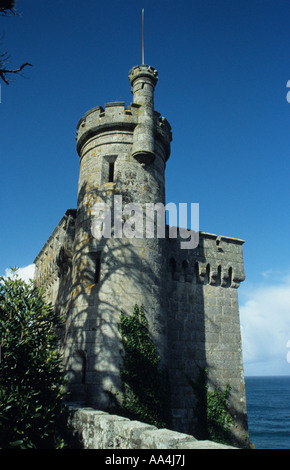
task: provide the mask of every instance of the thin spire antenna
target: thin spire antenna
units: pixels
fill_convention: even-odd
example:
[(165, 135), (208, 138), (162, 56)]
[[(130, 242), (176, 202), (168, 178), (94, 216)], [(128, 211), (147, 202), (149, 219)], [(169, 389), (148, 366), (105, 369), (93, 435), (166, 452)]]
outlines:
[(142, 65), (144, 65), (144, 9), (142, 9)]

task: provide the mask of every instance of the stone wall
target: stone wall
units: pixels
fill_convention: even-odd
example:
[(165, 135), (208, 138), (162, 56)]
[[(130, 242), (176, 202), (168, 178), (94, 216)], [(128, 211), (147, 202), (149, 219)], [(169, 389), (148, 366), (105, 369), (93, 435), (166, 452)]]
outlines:
[(242, 240), (200, 232), (198, 248), (189, 250), (180, 249), (180, 239), (168, 239), (168, 249), (167, 296), (169, 369), (172, 387), (172, 403), (173, 421), (175, 430), (190, 433), (195, 433), (195, 417), (196, 399), (187, 377), (194, 381), (198, 379), (199, 369), (207, 368), (210, 388), (217, 387), (223, 390), (228, 381), (231, 387), (230, 402), (231, 413), (235, 420), (236, 426), (233, 431), (237, 441), (245, 441), (247, 434), (247, 416), (238, 300), (238, 286), (245, 278), (243, 262)]
[(216, 443), (211, 441), (198, 441), (192, 436), (185, 434), (176, 432), (166, 429), (157, 429), (156, 427), (137, 421), (132, 421), (126, 418), (119, 416), (110, 414), (90, 408), (81, 408), (77, 405), (69, 404), (69, 423), (73, 430), (73, 435), (81, 445), (82, 448), (89, 449), (234, 449), (234, 447)]
[[(75, 233), (75, 227), (76, 209), (68, 209), (46, 242), (34, 261), (35, 267), (35, 274), (34, 276), (36, 283), (44, 288), (47, 299), (52, 305), (57, 306), (57, 300), (59, 302), (59, 292), (60, 286), (67, 297), (70, 293), (70, 286), (60, 285), (60, 281), (64, 279), (69, 270), (73, 253), (73, 245)], [(62, 303), (67, 302), (64, 298)]]

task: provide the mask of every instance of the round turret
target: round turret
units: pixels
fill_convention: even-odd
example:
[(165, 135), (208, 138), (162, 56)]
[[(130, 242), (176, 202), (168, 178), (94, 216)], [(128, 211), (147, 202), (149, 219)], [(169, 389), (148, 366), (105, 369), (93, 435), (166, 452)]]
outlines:
[[(105, 390), (119, 390), (120, 384), (119, 372), (121, 360), (118, 327), (121, 311), (131, 314), (135, 304), (143, 304), (156, 345), (163, 360), (166, 355), (166, 316), (164, 306), (164, 239), (157, 237), (157, 217), (151, 217), (150, 222), (153, 235), (147, 238), (145, 218), (147, 205), (165, 204), (165, 166), (170, 153), (171, 129), (169, 123), (154, 110), (154, 88), (157, 82), (158, 74), (154, 68), (141, 65), (133, 68), (129, 74), (134, 101), (127, 109), (124, 102), (107, 103), (103, 108), (99, 106), (89, 110), (79, 122), (77, 128), (77, 149), (80, 159), (80, 167), (78, 197), (72, 265), (73, 269), (73, 284), (70, 308), (73, 327), (75, 331), (68, 335), (72, 346), (67, 348), (68, 366), (74, 372), (79, 366), (73, 350), (82, 351), (82, 357), (86, 357), (87, 372), (85, 390), (87, 398), (101, 408), (108, 406)], [(94, 228), (99, 227), (100, 213), (95, 210), (101, 203), (109, 215), (106, 221), (105, 236), (98, 237)], [(77, 385), (71, 381), (71, 389), (78, 393)], [(138, 220), (134, 217), (138, 211), (141, 215)]]
[(131, 69), (129, 75), (131, 86), (131, 90), (133, 95), (134, 103), (142, 105), (146, 105), (154, 108), (154, 89), (156, 84), (158, 80), (158, 72), (154, 67), (145, 65), (136, 66)]
[(154, 89), (157, 82), (158, 76), (157, 70), (150, 66), (142, 65), (133, 67), (129, 73), (129, 77), (131, 85), (131, 90), (133, 94), (134, 103), (140, 106), (138, 117), (138, 124), (134, 130), (132, 156), (140, 163), (149, 164), (155, 159), (154, 114)]

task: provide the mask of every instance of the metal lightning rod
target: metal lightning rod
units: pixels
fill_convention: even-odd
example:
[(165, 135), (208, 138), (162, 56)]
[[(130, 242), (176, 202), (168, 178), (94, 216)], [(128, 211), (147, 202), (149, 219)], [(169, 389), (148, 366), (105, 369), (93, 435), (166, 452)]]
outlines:
[(144, 9), (142, 9), (142, 66), (144, 63)]

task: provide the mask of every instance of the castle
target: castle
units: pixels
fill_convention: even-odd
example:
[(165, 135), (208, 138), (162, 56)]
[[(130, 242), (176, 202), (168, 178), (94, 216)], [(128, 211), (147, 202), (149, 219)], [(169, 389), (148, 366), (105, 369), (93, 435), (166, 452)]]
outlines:
[[(127, 204), (136, 203), (145, 210), (146, 204), (165, 204), (165, 167), (170, 154), (171, 128), (167, 120), (154, 110), (154, 92), (158, 77), (157, 69), (143, 65), (134, 67), (129, 73), (133, 102), (128, 108), (123, 102), (108, 103), (103, 107), (99, 106), (89, 110), (77, 125), (77, 150), (80, 160), (77, 209), (68, 209), (35, 259), (35, 277), (37, 284), (45, 287), (47, 298), (66, 319), (63, 347), (65, 367), (68, 375), (71, 399), (105, 410), (108, 405), (107, 391), (118, 391), (120, 387), (120, 338), (118, 327), (121, 311), (131, 315), (135, 304), (144, 306), (154, 342), (169, 373), (172, 397), (173, 429), (186, 433), (193, 433), (195, 420), (195, 397), (186, 377), (197, 379), (200, 368), (207, 367), (210, 386), (224, 387), (228, 381), (231, 387), (230, 405), (236, 424), (232, 432), (240, 442), (246, 441), (247, 417), (237, 289), (245, 277), (243, 263), (243, 240), (200, 232), (197, 246), (181, 248), (181, 238), (169, 236), (167, 227), (165, 237), (149, 236), (119, 236), (95, 237), (92, 232), (93, 223), (96, 218), (95, 203), (107, 204), (113, 215)], [(122, 213), (123, 223), (131, 215)], [(152, 225), (156, 229), (156, 219)]]

